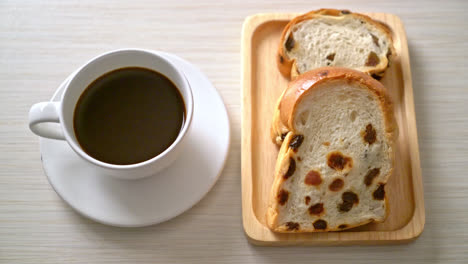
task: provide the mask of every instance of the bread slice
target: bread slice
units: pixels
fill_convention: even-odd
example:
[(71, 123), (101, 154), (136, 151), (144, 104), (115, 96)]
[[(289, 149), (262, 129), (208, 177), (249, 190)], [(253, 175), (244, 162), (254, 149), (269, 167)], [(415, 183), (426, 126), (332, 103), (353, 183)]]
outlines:
[(334, 66), (352, 68), (373, 75), (377, 78), (381, 77), (389, 64), (389, 57), (392, 53), (393, 47), (390, 29), (385, 24), (371, 19), (370, 17), (345, 10), (321, 9), (297, 17), (290, 21), (283, 31), (280, 42), (277, 59), (279, 70), (285, 77), (293, 79), (298, 75), (319, 67), (328, 66)]
[[(396, 125), (393, 114), (393, 106), (382, 84), (364, 73), (345, 68), (333, 67), (325, 67), (304, 73), (290, 83), (277, 107), (272, 127), (274, 141), (283, 139), (277, 162), (267, 215), (268, 226), (273, 230), (279, 232), (307, 232), (343, 230), (365, 224), (372, 221), (383, 222), (387, 215), (387, 207), (384, 187), (393, 170), (394, 154), (394, 144), (397, 133)], [(278, 126), (285, 130), (277, 130)]]

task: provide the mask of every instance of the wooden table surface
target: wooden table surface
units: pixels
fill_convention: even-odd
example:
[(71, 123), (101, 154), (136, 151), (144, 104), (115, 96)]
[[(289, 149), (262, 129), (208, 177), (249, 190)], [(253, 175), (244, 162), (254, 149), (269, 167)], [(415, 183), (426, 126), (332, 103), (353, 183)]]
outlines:
[[(275, 0), (237, 1), (109, 1), (3, 1), (0, 6), (0, 263), (286, 263), (466, 263), (468, 256), (468, 108), (467, 66), (468, 52), (468, 1), (351, 1), (279, 1)], [(247, 15), (263, 12), (302, 12), (322, 7), (346, 8), (353, 11), (393, 13), (401, 17), (406, 27), (409, 43), (425, 196), (426, 224), (423, 234), (413, 243), (393, 246), (349, 247), (300, 247), (278, 248), (259, 247), (249, 244), (243, 232), (241, 218), (240, 159), (240, 66), (240, 42), (242, 22)], [(68, 74), (92, 57), (106, 51), (125, 47), (137, 47), (173, 52), (199, 66), (214, 83), (226, 103), (232, 126), (231, 149), (226, 166), (217, 184), (201, 202), (175, 219), (155, 226), (134, 229), (109, 227), (96, 223), (77, 214), (54, 193), (42, 171), (37, 137), (30, 132), (27, 125), (27, 112), (33, 103), (49, 99), (57, 87)]]

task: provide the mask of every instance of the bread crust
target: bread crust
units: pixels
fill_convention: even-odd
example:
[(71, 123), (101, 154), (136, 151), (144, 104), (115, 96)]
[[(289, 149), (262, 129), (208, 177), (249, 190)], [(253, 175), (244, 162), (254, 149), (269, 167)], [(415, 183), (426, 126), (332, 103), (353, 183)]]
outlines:
[(275, 202), (275, 198), (284, 179), (279, 175), (283, 175), (286, 171), (289, 165), (289, 159), (292, 155), (291, 156), (290, 150), (288, 146), (290, 141), (292, 137), (292, 133), (287, 133), (286, 137), (284, 138), (284, 142), (288, 142), (288, 144), (282, 144), (282, 145), (278, 154), (275, 170), (275, 178), (271, 189), (269, 202), (269, 207), (267, 211), (267, 225), (270, 229), (274, 229), (276, 232), (276, 226), (278, 214), (278, 203)]
[(363, 20), (381, 30), (387, 37), (390, 41), (389, 46), (390, 50), (386, 58), (382, 58), (381, 62), (373, 68), (371, 68), (364, 72), (370, 75), (375, 75), (382, 77), (385, 70), (388, 68), (391, 55), (396, 53), (393, 46), (392, 30), (387, 25), (382, 22), (374, 20), (366, 15), (356, 13), (352, 13), (348, 10), (326, 9), (318, 9), (320, 10), (311, 11), (303, 15), (298, 16), (292, 19), (285, 27), (281, 35), (278, 51), (277, 60), (278, 69), (283, 76), (292, 80), (302, 73), (298, 71), (295, 59), (288, 58), (284, 46), (287, 36), (289, 36), (290, 30), (293, 26), (303, 21), (323, 16), (332, 16), (336, 17), (345, 16), (351, 16)]
[(280, 113), (279, 109), (281, 101), (286, 91), (286, 89), (284, 89), (282, 93), (278, 99), (274, 109), (273, 120), (270, 130), (270, 136), (273, 142), (279, 146), (280, 146), (289, 130), (286, 127), (280, 120)]
[[(297, 107), (306, 95), (318, 87), (329, 82), (337, 80), (344, 80), (348, 82), (357, 84), (375, 94), (378, 98), (384, 119), (385, 133), (389, 146), (389, 155), (391, 158), (391, 168), (388, 174), (383, 177), (385, 184), (393, 172), (395, 142), (398, 135), (398, 130), (393, 111), (393, 104), (384, 87), (381, 83), (368, 75), (358, 71), (346, 68), (336, 67), (321, 67), (301, 75), (290, 83), (288, 87), (280, 97), (276, 108), (272, 125), (272, 138), (274, 143), (282, 145), (277, 160), (275, 171), (275, 176), (270, 195), (270, 203), (267, 212), (267, 224), (269, 228), (276, 232), (285, 232), (290, 233), (339, 231), (363, 225), (372, 221), (363, 222), (340, 229), (331, 229), (317, 230), (308, 228), (304, 228), (299, 230), (289, 230), (284, 226), (278, 226), (277, 222), (279, 210), (279, 205), (276, 201), (276, 195), (285, 179), (281, 176), (288, 170), (290, 157), (294, 157), (294, 152), (289, 146), (291, 140), (296, 131), (293, 118)], [(278, 142), (276, 139), (282, 135), (277, 132), (282, 130), (276, 128), (284, 128), (286, 135), (283, 142)], [(386, 217), (388, 214), (388, 200), (385, 193), (386, 213)], [(381, 219), (383, 220), (374, 222), (381, 222), (386, 219)]]

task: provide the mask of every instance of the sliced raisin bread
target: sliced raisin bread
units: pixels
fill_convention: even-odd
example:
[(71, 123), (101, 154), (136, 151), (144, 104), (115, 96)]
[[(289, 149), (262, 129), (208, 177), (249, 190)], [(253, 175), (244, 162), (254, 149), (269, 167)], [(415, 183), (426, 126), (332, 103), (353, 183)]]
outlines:
[(280, 42), (277, 61), (280, 72), (286, 77), (294, 78), (298, 75), (319, 67), (328, 66), (334, 66), (352, 68), (372, 75), (377, 78), (381, 77), (389, 64), (389, 57), (393, 50), (392, 39), (389, 28), (382, 23), (374, 20), (367, 16), (350, 12), (346, 10), (320, 9), (297, 17), (290, 21), (283, 31)]
[(345, 68), (333, 67), (325, 67), (307, 72), (292, 81), (284, 93), (276, 111), (273, 125), (285, 130), (271, 129), (275, 139), (282, 143), (278, 157), (267, 216), (268, 227), (277, 232), (306, 232), (343, 230), (365, 224), (372, 221), (381, 222), (387, 217), (387, 207), (384, 187), (393, 170), (394, 150), (397, 129), (393, 114), (393, 106), (382, 84), (364, 73)]

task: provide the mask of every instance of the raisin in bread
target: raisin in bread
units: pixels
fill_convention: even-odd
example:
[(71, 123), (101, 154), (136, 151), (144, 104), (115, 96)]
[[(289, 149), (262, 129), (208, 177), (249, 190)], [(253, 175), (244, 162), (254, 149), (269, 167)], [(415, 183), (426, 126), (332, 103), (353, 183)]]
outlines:
[(280, 42), (277, 60), (280, 72), (286, 77), (294, 78), (300, 74), (319, 67), (328, 66), (334, 66), (352, 68), (372, 75), (377, 78), (381, 77), (389, 64), (389, 58), (393, 50), (392, 39), (389, 28), (382, 23), (374, 20), (367, 16), (350, 12), (346, 10), (320, 9), (297, 17), (290, 21), (283, 31)]
[(268, 227), (277, 232), (306, 232), (343, 230), (365, 224), (372, 221), (381, 222), (387, 217), (387, 207), (384, 187), (393, 170), (394, 154), (394, 144), (397, 133), (396, 125), (393, 114), (393, 106), (382, 84), (364, 73), (345, 68), (333, 67), (325, 67), (307, 72), (292, 81), (284, 93), (276, 111), (273, 126), (284, 128), (283, 132), (272, 129), (275, 139), (282, 143), (277, 161), (267, 216)]

